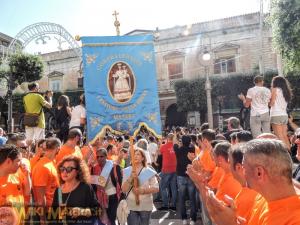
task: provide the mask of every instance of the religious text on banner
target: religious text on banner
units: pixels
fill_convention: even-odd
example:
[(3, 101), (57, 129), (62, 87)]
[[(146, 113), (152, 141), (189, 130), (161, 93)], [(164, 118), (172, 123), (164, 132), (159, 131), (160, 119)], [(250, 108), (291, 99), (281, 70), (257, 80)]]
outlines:
[(96, 137), (104, 134), (107, 129), (133, 135), (143, 125), (157, 136), (161, 136), (161, 126), (159, 104), (157, 86), (153, 39), (153, 35), (140, 35), (138, 36), (86, 37), (81, 37), (82, 44), (84, 83), (84, 87), (86, 102), (87, 116), (88, 140), (93, 141)]

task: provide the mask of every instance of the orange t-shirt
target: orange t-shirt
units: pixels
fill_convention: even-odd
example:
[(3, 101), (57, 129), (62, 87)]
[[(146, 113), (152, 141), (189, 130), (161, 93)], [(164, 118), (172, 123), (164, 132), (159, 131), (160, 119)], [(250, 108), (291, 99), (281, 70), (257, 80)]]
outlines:
[(54, 162), (47, 158), (48, 157), (44, 157), (39, 160), (39, 161), (34, 168), (32, 174), (32, 179), (33, 189), (36, 187), (44, 187), (46, 188), (45, 192), (46, 200), (46, 204), (47, 206), (51, 206), (55, 190), (59, 185), (59, 181), (57, 171)]
[(200, 155), (200, 159), (201, 165), (205, 171), (213, 173), (214, 169), (215, 169), (216, 165), (212, 157), (211, 156), (211, 150), (204, 149), (202, 155), (201, 157)]
[(220, 167), (216, 166), (213, 173), (211, 178), (209, 182), (208, 181), (208, 186), (212, 188), (213, 189), (217, 189), (218, 186), (220, 182), (225, 174), (224, 170)]
[(111, 155), (107, 155), (107, 159), (110, 160), (114, 161), (115, 163), (118, 159), (118, 155), (112, 154)]
[[(19, 179), (20, 177), (21, 184), (23, 188), (23, 195), (24, 197), (25, 205), (29, 205), (30, 203), (30, 198), (31, 196), (26, 193), (25, 192), (25, 185), (27, 185), (27, 182), (26, 184), (25, 179), (27, 179), (27, 175), (23, 173), (21, 169), (19, 168), (17, 172), (19, 175)], [(22, 158), (22, 163), (27, 164), (25, 165), (29, 168), (29, 172), (31, 171), (31, 167), (30, 162), (28, 159), (24, 158)]]
[(32, 169), (33, 171), (33, 169), (37, 163), (42, 157), (39, 155), (34, 155), (30, 160), (31, 171)]
[(256, 191), (247, 187), (242, 187), (241, 191), (238, 194), (234, 200), (234, 204), (235, 202), (237, 216), (239, 216), (245, 219), (248, 221), (250, 217), (252, 211), (255, 204), (256, 197), (259, 195)]
[(194, 145), (195, 151), (195, 155), (198, 156), (199, 155), (201, 151), (199, 147), (196, 145)]
[(18, 224), (20, 224), (25, 218), (25, 214), (23, 190), (20, 174), (17, 171), (16, 173), (8, 175), (9, 176), (0, 177), (0, 207), (8, 206), (10, 208), (11, 206), (13, 210), (13, 214), (16, 216), (18, 220)]
[(259, 220), (258, 225), (296, 225), (300, 224), (300, 196), (295, 195), (293, 196), (282, 199), (274, 201), (268, 202), (267, 205), (262, 212)]
[(217, 188), (216, 197), (218, 199), (221, 201), (226, 202), (225, 199), (225, 195), (227, 195), (233, 199), (234, 199), (241, 190), (242, 187), (240, 183), (235, 179), (234, 178), (231, 172), (227, 173), (225, 173), (222, 179), (221, 179)]
[(82, 159), (83, 158), (82, 153), (79, 147), (77, 146), (74, 147), (76, 148), (69, 147), (71, 146), (63, 145), (58, 153), (56, 157), (56, 164), (58, 165), (61, 160), (66, 156), (73, 155), (78, 157)]
[(267, 203), (265, 199), (259, 194), (258, 194), (255, 200), (254, 205), (249, 217), (249, 221), (246, 222), (248, 222), (247, 225), (258, 225), (259, 223), (260, 216), (263, 211), (264, 211), (267, 206)]
[[(85, 146), (82, 147), (81, 150), (82, 155), (83, 159), (87, 159), (85, 158), (90, 157), (90, 151), (91, 151), (89, 147), (85, 145)], [(94, 159), (96, 159), (96, 149), (93, 147), (92, 146), (93, 154)]]

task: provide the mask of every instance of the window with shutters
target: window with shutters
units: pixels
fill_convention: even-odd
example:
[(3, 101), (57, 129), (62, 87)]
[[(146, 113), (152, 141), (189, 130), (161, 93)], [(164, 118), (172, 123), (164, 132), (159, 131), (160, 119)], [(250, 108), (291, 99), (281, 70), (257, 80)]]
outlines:
[(236, 72), (236, 70), (235, 59), (233, 55), (232, 57), (226, 58), (220, 58), (215, 60), (214, 63), (214, 74), (224, 74)]
[(168, 75), (170, 80), (173, 79), (178, 79), (183, 78), (183, 63), (181, 62), (177, 62), (179, 63), (169, 63), (168, 66)]

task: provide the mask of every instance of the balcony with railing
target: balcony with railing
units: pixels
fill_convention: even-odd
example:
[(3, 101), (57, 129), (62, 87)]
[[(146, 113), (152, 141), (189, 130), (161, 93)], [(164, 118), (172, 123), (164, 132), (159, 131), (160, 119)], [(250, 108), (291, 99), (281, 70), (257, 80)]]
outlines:
[(172, 80), (166, 79), (162, 80), (158, 80), (158, 89), (159, 93), (166, 92), (174, 92), (174, 86), (177, 81), (182, 80), (182, 78), (178, 79), (170, 79)]

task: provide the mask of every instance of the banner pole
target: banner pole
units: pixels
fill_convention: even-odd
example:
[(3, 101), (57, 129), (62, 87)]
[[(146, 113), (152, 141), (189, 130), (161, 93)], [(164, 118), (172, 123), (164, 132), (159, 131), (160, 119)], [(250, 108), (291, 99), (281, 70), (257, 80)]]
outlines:
[[(137, 171), (136, 170), (136, 166), (134, 158), (134, 153), (133, 140), (133, 136), (130, 136), (130, 153), (131, 159), (132, 169), (132, 173), (135, 173), (135, 175)], [(133, 180), (133, 186), (134, 188), (138, 188), (139, 184), (138, 183), (138, 179), (136, 176)], [(135, 194), (135, 200), (137, 205), (139, 205), (140, 201), (139, 199), (139, 195), (137, 194)]]

